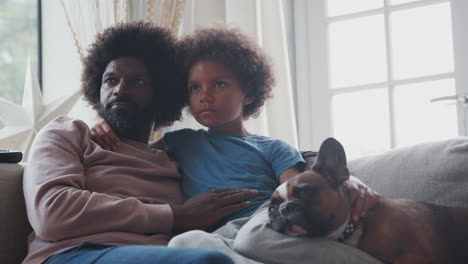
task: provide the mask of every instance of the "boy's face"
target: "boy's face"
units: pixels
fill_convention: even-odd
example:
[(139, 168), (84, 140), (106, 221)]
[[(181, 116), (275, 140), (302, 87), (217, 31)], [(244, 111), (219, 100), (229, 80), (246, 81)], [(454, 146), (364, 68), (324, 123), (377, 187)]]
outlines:
[(247, 97), (241, 89), (238, 81), (233, 72), (223, 65), (212, 60), (201, 60), (194, 64), (190, 69), (187, 87), (188, 87), (190, 98), (189, 104), (191, 113), (199, 123), (211, 129), (223, 132), (236, 133), (242, 132), (243, 124), (243, 112), (244, 106), (251, 103), (252, 99)]

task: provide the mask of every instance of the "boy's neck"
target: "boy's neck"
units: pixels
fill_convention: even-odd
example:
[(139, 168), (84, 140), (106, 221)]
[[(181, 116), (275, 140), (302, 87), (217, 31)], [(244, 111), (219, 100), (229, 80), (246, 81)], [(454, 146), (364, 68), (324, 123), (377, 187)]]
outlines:
[(243, 123), (241, 127), (225, 127), (227, 126), (219, 127), (209, 127), (209, 130), (212, 131), (227, 133), (240, 135), (244, 135), (248, 136), (252, 135), (251, 133), (247, 131), (245, 127), (244, 128)]

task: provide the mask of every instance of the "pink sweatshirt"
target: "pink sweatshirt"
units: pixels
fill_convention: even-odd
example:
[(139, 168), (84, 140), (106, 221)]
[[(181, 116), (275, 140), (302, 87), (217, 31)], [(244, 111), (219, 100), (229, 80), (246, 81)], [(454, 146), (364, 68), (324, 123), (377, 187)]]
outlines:
[(181, 204), (180, 175), (177, 171), (176, 166), (163, 151), (149, 149), (147, 145), (134, 141), (122, 141), (117, 151), (113, 152), (104, 150), (90, 139), (90, 131), (86, 124), (81, 121), (65, 117), (59, 117), (52, 121), (39, 132), (32, 146), (29, 158), (24, 174), (24, 192), (29, 220), (34, 230), (29, 237), (29, 253), (23, 263), (41, 263), (50, 256), (66, 249), (76, 246), (85, 241), (115, 245), (134, 244), (146, 244), (165, 245), (170, 237), (173, 220), (172, 210), (169, 204)]

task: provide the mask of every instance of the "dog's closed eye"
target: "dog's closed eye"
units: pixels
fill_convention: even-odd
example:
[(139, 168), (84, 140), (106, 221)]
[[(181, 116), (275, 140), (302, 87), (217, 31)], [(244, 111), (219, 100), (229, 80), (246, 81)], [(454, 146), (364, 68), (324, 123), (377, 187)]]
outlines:
[(292, 196), (299, 199), (304, 200), (310, 200), (312, 199), (319, 193), (320, 189), (321, 188), (313, 186), (307, 185), (297, 185), (292, 191)]
[(271, 197), (270, 202), (269, 210), (267, 211), (271, 212), (280, 205), (283, 201), (283, 199), (274, 197)]

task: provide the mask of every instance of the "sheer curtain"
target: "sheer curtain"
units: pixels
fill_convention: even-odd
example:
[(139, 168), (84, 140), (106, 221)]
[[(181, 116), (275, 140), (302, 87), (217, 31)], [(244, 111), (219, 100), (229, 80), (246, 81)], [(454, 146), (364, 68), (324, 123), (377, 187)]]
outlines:
[[(298, 146), (297, 132), (289, 63), (288, 57), (283, 5), (281, 0), (206, 0), (202, 1), (192, 0), (187, 2), (183, 20), (181, 33), (190, 34), (196, 26), (209, 26), (215, 24), (224, 23), (230, 26), (236, 26), (256, 40), (259, 44), (272, 59), (277, 83), (273, 90), (273, 96), (264, 107), (258, 118), (248, 120), (246, 124), (249, 132), (284, 140), (294, 147)], [(202, 127), (187, 113), (181, 122), (175, 124), (171, 129), (176, 129), (185, 127), (198, 128)]]
[(151, 22), (157, 25), (165, 27), (177, 34), (186, 0), (90, 0), (60, 0), (66, 15), (68, 23), (73, 34), (76, 47), (81, 59), (86, 55), (85, 53), (88, 46), (93, 41), (96, 34), (101, 32), (105, 29), (120, 22), (145, 21)]

